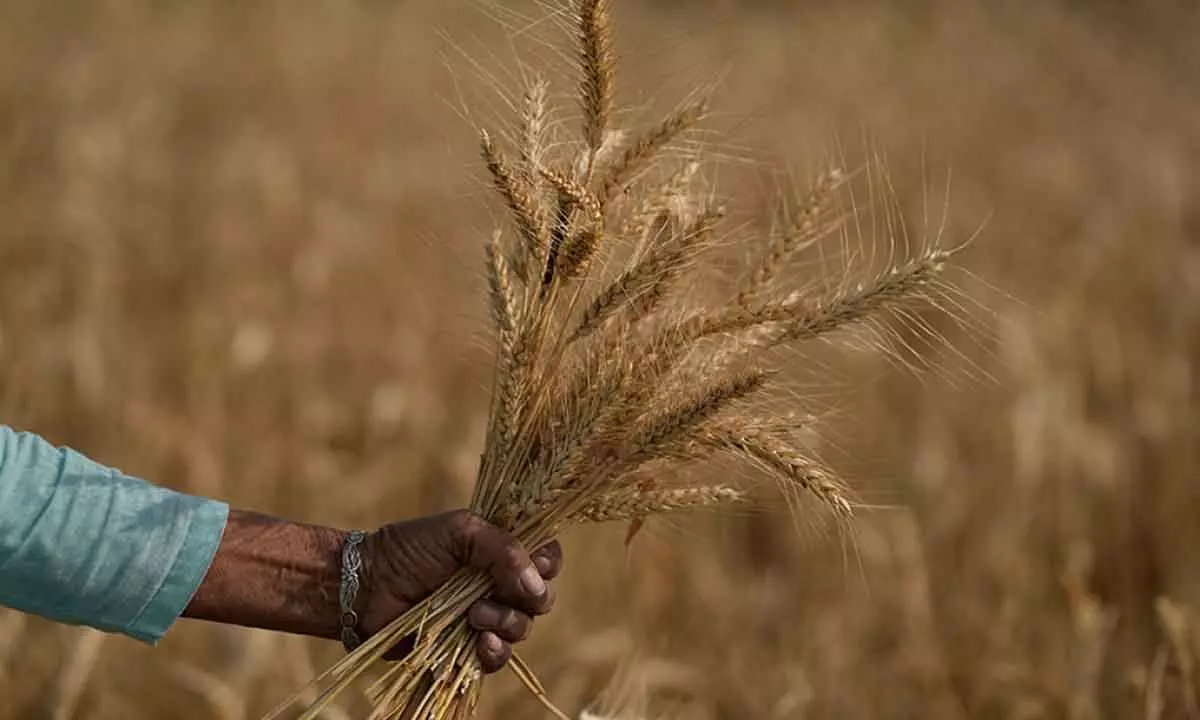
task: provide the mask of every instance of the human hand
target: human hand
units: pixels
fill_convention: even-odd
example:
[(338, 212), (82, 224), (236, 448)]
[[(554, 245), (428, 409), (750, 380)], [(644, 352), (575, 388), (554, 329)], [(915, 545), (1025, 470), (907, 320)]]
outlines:
[[(467, 615), (471, 627), (479, 632), (476, 651), (485, 673), (500, 670), (512, 655), (512, 644), (528, 638), (535, 617), (549, 612), (556, 598), (550, 581), (561, 571), (562, 553), (557, 540), (534, 552), (532, 557), (511, 534), (464, 509), (386, 526), (368, 535), (363, 544), (362, 588), (356, 605), (360, 620), (360, 631), (367, 636), (378, 631), (428, 596), (463, 567), (471, 567), (490, 575), (496, 587), (490, 597), (473, 603)], [(413, 649), (411, 637), (389, 652), (388, 659), (398, 659)]]

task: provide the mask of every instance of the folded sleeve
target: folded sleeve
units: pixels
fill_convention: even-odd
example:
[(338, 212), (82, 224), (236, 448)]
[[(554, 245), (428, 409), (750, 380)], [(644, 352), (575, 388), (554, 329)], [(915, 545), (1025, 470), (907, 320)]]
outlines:
[(220, 542), (228, 516), (227, 504), (164, 489), (94, 462), (71, 449), (55, 447), (34, 434), (16, 432), (0, 424), (0, 605), (61, 622), (125, 635), (155, 645), (184, 610), (206, 574)]

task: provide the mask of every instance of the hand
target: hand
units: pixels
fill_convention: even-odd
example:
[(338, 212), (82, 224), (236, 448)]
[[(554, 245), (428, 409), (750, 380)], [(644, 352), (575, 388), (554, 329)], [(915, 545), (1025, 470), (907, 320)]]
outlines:
[[(436, 590), (462, 567), (472, 567), (488, 574), (496, 585), (490, 598), (477, 601), (467, 612), (471, 627), (479, 632), (476, 651), (485, 673), (501, 669), (512, 655), (512, 644), (525, 640), (532, 630), (533, 618), (549, 612), (556, 598), (550, 581), (560, 573), (562, 558), (560, 545), (554, 541), (530, 556), (511, 534), (464, 510), (388, 525), (368, 536), (363, 545), (362, 588), (357, 605), (360, 617), (360, 631), (366, 636), (378, 631)], [(413, 649), (410, 638), (389, 653), (388, 659), (398, 659)]]

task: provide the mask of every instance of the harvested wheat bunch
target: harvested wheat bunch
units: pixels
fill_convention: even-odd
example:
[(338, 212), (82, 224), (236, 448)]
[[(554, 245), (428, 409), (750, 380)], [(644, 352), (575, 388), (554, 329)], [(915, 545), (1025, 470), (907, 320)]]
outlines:
[[(863, 279), (796, 292), (782, 272), (791, 257), (838, 234), (846, 219), (835, 199), (848, 180), (840, 170), (826, 171), (788, 212), (788, 223), (770, 238), (726, 304), (696, 307), (679, 292), (715, 239), (724, 212), (698, 188), (699, 162), (671, 150), (706, 115), (705, 101), (686, 104), (657, 124), (625, 141), (610, 125), (614, 114), (611, 24), (606, 0), (581, 0), (573, 9), (577, 30), (582, 128), (574, 144), (547, 141), (546, 85), (535, 82), (526, 93), (515, 154), (506, 151), (485, 131), (481, 139), (482, 160), (512, 222), (486, 245), (488, 288), (497, 339), (494, 387), (486, 442), (471, 510), (510, 531), (528, 548), (540, 547), (576, 523), (640, 520), (661, 513), (741, 504), (749, 498), (742, 489), (720, 485), (662, 484), (654, 466), (726, 455), (763, 468), (789, 495), (809, 495), (838, 517), (849, 517), (854, 505), (839, 482), (796, 444), (787, 418), (757, 416), (747, 400), (770, 390), (773, 374), (764, 363), (771, 348), (832, 337), (853, 326), (872, 328), (889, 312), (903, 316), (913, 302), (936, 300), (947, 289), (939, 278), (951, 253), (931, 246)], [(464, 571), (322, 675), (325, 690), (301, 717), (311, 718), (404, 638), (415, 635), (414, 649), (403, 661), (386, 666), (369, 690), (376, 718), (470, 718), (480, 695), (481, 676), (464, 611), (491, 590), (486, 576)], [(557, 715), (533, 673), (515, 656), (511, 665), (526, 685)], [(604, 271), (623, 250), (626, 259), (618, 273)]]

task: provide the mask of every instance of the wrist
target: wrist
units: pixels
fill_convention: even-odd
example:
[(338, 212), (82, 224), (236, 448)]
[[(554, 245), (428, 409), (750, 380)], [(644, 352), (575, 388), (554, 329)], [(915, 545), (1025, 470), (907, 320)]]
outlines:
[(184, 613), (188, 617), (222, 623), (332, 639), (340, 638), (340, 618), (341, 552), (347, 533), (336, 529), (290, 522), (243, 511), (232, 511), (221, 544), (205, 578)]
[(342, 552), (350, 532), (324, 527), (312, 528), (315, 535), (314, 546), (318, 555), (321, 559), (320, 569), (310, 585), (312, 592), (308, 603), (311, 616), (310, 622), (315, 631), (308, 634), (325, 639), (340, 640), (342, 619), (340, 596), (342, 585)]

